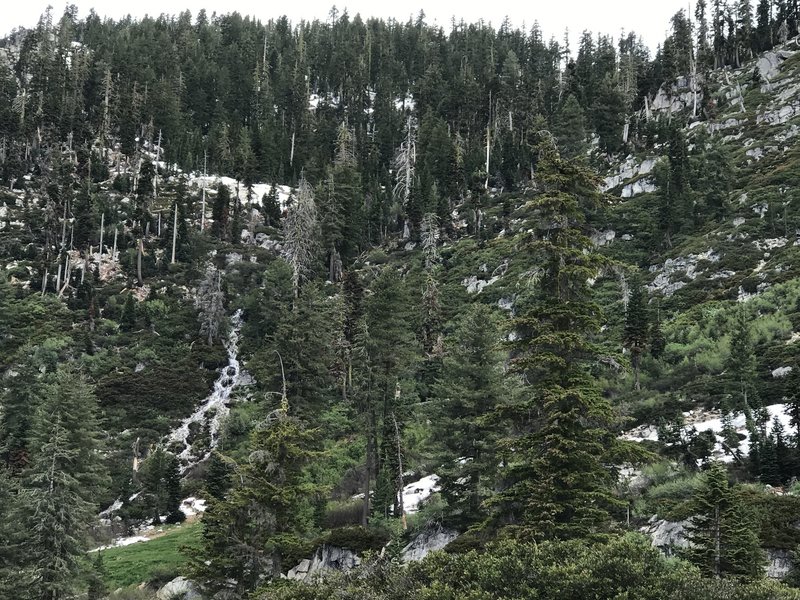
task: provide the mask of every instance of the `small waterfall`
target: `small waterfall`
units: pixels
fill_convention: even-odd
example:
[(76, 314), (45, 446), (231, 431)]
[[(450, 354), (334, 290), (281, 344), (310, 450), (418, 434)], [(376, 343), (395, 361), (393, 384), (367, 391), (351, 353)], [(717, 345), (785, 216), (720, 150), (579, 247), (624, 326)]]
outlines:
[[(212, 392), (193, 414), (182, 421), (181, 425), (170, 433), (167, 440), (167, 447), (176, 449), (183, 448), (177, 455), (181, 462), (181, 472), (185, 472), (190, 467), (208, 457), (211, 450), (217, 445), (222, 421), (229, 412), (227, 404), (232, 391), (239, 381), (240, 373), (240, 365), (237, 357), (239, 336), (242, 324), (241, 308), (232, 315), (230, 322), (231, 327), (227, 339), (224, 343), (228, 356), (228, 364), (221, 369), (220, 375), (216, 381)], [(214, 412), (209, 423), (210, 433), (210, 439), (209, 450), (202, 456), (196, 456), (189, 441), (190, 431), (190, 426), (195, 423), (202, 427), (210, 410)]]

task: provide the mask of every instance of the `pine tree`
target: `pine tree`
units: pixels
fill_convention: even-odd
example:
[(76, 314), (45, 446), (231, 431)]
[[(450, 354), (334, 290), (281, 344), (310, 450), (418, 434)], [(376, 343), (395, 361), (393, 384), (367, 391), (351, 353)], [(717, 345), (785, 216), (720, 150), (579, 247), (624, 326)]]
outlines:
[(773, 45), (772, 0), (759, 0), (757, 5), (756, 14), (755, 49), (760, 52), (770, 49)]
[(228, 463), (222, 458), (218, 452), (212, 452), (210, 457), (207, 462), (207, 466), (205, 478), (205, 489), (209, 496), (215, 500), (222, 500), (231, 486), (231, 469)]
[(692, 499), (694, 515), (687, 529), (687, 536), (692, 545), (686, 550), (686, 556), (706, 574), (715, 576), (730, 575), (755, 578), (763, 576), (762, 565), (764, 561), (752, 515), (748, 514), (741, 496), (729, 486), (725, 466), (714, 461), (705, 474), (703, 483)]
[(484, 510), (481, 505), (495, 487), (497, 458), (496, 453), (497, 424), (492, 422), (491, 417), (504, 394), (502, 382), (502, 356), (499, 351), (500, 335), (493, 312), (483, 304), (473, 304), (459, 319), (451, 336), (446, 340), (442, 374), (434, 387), (436, 407), (434, 422), (437, 431), (441, 432), (437, 437), (444, 453), (443, 466), (439, 471), (442, 494), (453, 514), (463, 521), (480, 521)]
[(178, 523), (183, 521), (185, 517), (180, 509), (181, 497), (181, 490), (179, 466), (177, 458), (164, 450), (162, 446), (158, 445), (143, 463), (140, 473), (140, 477), (143, 485), (142, 493), (150, 511), (154, 524), (161, 523), (161, 517), (165, 516), (165, 523)]
[(595, 131), (600, 139), (600, 146), (604, 151), (612, 153), (621, 149), (623, 145), (623, 131), (625, 119), (624, 98), (621, 93), (616, 79), (608, 74), (599, 84), (596, 95), (596, 99), (592, 105), (592, 119)]
[(72, 597), (82, 578), (88, 531), (97, 509), (95, 503), (109, 483), (100, 460), (103, 449), (97, 417), (97, 402), (92, 389), (82, 376), (72, 371), (69, 364), (60, 367), (42, 388), (42, 398), (31, 433), (31, 447), (36, 449), (30, 469), (26, 472), (20, 493), (19, 514), (14, 518), (25, 526), (20, 543), (25, 561), (25, 572), (33, 597), (59, 599)]
[(740, 306), (735, 313), (730, 345), (730, 353), (725, 365), (729, 380), (732, 384), (732, 390), (735, 400), (735, 408), (749, 414), (751, 409), (760, 405), (755, 385), (756, 373), (755, 356), (750, 337), (750, 322), (746, 309)]
[(626, 311), (626, 317), (623, 335), (623, 344), (629, 351), (631, 355), (631, 363), (634, 373), (634, 386), (636, 390), (641, 389), (639, 377), (641, 358), (646, 349), (649, 340), (648, 319), (645, 293), (639, 281), (633, 283)]
[(513, 344), (513, 370), (523, 376), (528, 385), (515, 402), (500, 407), (516, 435), (502, 442), (508, 485), (493, 503), (498, 506), (501, 519), (511, 519), (519, 523), (520, 533), (538, 539), (589, 537), (600, 535), (610, 527), (610, 511), (616, 503), (611, 492), (611, 477), (604, 460), (606, 449), (615, 443), (608, 429), (612, 412), (610, 404), (598, 391), (588, 369), (595, 364), (598, 352), (591, 338), (599, 330), (600, 310), (587, 283), (607, 262), (597, 253), (586, 231), (584, 213), (599, 201), (596, 178), (580, 166), (561, 160), (549, 139), (540, 146), (536, 177), (540, 193), (528, 201), (527, 210), (533, 215), (525, 226), (531, 233), (525, 249), (539, 266), (532, 280), (536, 282), (523, 312), (513, 321), (518, 338)]
[(311, 187), (306, 180), (302, 179), (298, 187), (297, 196), (288, 209), (283, 228), (285, 237), (284, 256), (291, 267), (293, 275), (292, 279), (295, 297), (299, 296), (301, 283), (309, 278), (313, 270), (313, 265), (319, 249), (319, 227), (317, 209)]
[(194, 578), (214, 593), (224, 590), (241, 595), (252, 590), (266, 578), (278, 578), (287, 566), (284, 562), (287, 555), (296, 556), (299, 548), (304, 546), (304, 537), (310, 524), (311, 502), (318, 487), (308, 482), (303, 469), (313, 457), (315, 433), (304, 428), (296, 418), (288, 414), (288, 404), (284, 398), (281, 408), (273, 412), (254, 432), (250, 445), (250, 453), (246, 463), (240, 466), (236, 486), (224, 499), (212, 502), (203, 519), (203, 541), (193, 563)]
[(553, 131), (562, 154), (566, 157), (573, 158), (582, 154), (586, 148), (586, 129), (584, 113), (577, 99), (573, 94), (569, 94), (554, 118)]
[(262, 198), (262, 212), (266, 225), (272, 227), (279, 227), (281, 214), (279, 201), (277, 184), (273, 183), (270, 188), (269, 192), (264, 194)]
[(129, 293), (126, 296), (122, 311), (120, 318), (120, 328), (124, 331), (132, 331), (136, 325), (136, 301), (133, 295)]
[(92, 570), (89, 577), (89, 583), (87, 593), (87, 600), (101, 600), (107, 597), (108, 592), (105, 580), (107, 573), (102, 556), (102, 552), (96, 552), (92, 566)]
[(218, 187), (212, 210), (212, 217), (213, 221), (211, 231), (212, 235), (221, 240), (228, 239), (229, 233), (230, 209), (230, 191), (225, 184), (220, 183)]

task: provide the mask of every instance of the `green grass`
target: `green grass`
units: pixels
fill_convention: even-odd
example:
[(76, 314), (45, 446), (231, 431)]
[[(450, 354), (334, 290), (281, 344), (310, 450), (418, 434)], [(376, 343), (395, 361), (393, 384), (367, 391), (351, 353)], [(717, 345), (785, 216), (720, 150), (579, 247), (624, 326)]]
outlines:
[(162, 536), (147, 542), (142, 542), (128, 546), (108, 549), (101, 552), (106, 574), (106, 584), (110, 590), (131, 585), (136, 585), (149, 580), (156, 574), (172, 571), (177, 576), (188, 561), (186, 547), (199, 547), (201, 532), (201, 524), (196, 522), (191, 524), (175, 527)]

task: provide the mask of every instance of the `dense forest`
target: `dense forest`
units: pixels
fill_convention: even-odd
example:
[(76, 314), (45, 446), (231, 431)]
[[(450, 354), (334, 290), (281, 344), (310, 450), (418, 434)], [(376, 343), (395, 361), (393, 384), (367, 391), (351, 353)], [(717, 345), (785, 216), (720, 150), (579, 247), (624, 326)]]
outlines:
[(668, 36), (653, 54), (634, 32), (616, 38), (584, 31), (576, 49), (541, 32), (480, 23), (377, 20), (331, 9), (326, 19), (296, 23), (216, 13), (107, 20), (69, 6), (60, 18), (48, 10), (34, 28), (16, 28), (0, 41), (0, 598), (27, 600), (189, 598), (686, 599), (800, 599), (800, 484), (800, 45), (798, 0), (698, 0), (692, 12), (675, 13)]

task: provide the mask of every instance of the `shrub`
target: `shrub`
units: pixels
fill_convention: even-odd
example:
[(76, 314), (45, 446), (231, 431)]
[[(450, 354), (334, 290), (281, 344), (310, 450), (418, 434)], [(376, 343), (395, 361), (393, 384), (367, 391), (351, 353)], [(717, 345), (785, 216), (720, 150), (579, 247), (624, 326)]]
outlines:
[(323, 540), (326, 544), (352, 550), (357, 553), (372, 550), (380, 550), (388, 541), (391, 535), (386, 530), (375, 528), (367, 528), (359, 526), (352, 526), (333, 529)]

